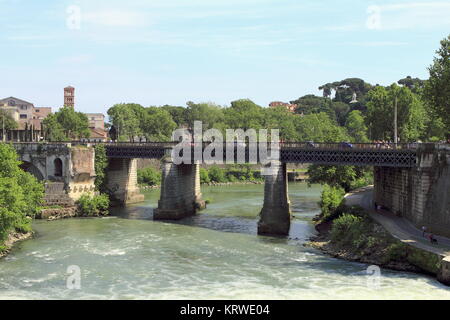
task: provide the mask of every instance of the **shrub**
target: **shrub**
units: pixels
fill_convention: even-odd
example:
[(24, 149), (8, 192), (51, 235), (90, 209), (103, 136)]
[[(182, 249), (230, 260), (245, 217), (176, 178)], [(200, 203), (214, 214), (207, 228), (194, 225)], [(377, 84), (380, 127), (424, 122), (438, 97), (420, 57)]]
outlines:
[(97, 145), (94, 147), (95, 153), (95, 174), (96, 172), (95, 184), (97, 191), (104, 192), (106, 189), (106, 169), (108, 165), (108, 159), (106, 153), (106, 148), (105, 146), (100, 144), (101, 145)]
[(21, 232), (23, 233), (31, 231), (31, 219), (40, 209), (44, 193), (44, 189), (42, 183), (38, 182), (36, 178), (20, 169), (17, 154), (11, 145), (0, 143), (0, 250), (4, 249), (3, 243), (11, 232)]
[(83, 194), (77, 202), (79, 212), (81, 216), (93, 217), (96, 216), (104, 216), (108, 215), (109, 211), (108, 212), (109, 206), (109, 198), (107, 194), (95, 195), (94, 196), (87, 194)]
[(209, 169), (209, 176), (212, 182), (221, 183), (227, 182), (227, 181), (224, 170), (216, 166), (214, 166)]
[(327, 221), (331, 219), (335, 215), (337, 210), (342, 203), (344, 198), (345, 192), (342, 188), (338, 187), (332, 187), (326, 184), (322, 192), (321, 199), (319, 203), (322, 211), (322, 220)]
[(368, 232), (368, 225), (366, 221), (362, 218), (351, 214), (344, 213), (343, 215), (333, 221), (331, 232), (331, 240), (335, 243), (339, 243), (343, 245), (352, 245), (357, 247), (361, 247), (366, 241), (365, 237), (365, 233)]
[(160, 171), (157, 170), (152, 168), (147, 168), (139, 170), (138, 171), (138, 183), (142, 185), (146, 185), (151, 186), (160, 185), (162, 176), (160, 172)]
[(205, 168), (200, 168), (200, 179), (202, 184), (209, 183), (211, 182), (210, 176), (209, 175), (208, 170), (204, 169)]

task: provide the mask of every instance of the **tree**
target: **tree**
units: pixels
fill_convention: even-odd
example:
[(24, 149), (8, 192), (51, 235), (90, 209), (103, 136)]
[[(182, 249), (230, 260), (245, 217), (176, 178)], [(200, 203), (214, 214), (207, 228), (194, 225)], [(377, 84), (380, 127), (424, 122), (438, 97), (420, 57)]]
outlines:
[(290, 102), (297, 105), (296, 113), (306, 115), (314, 113), (318, 113), (322, 112), (327, 113), (334, 120), (334, 111), (331, 106), (331, 102), (330, 99), (313, 95), (306, 95), (296, 100)]
[(347, 118), (347, 120), (345, 125), (347, 129), (349, 134), (354, 142), (358, 142), (365, 143), (369, 142), (369, 140), (367, 136), (367, 126), (365, 125), (365, 121), (361, 111), (357, 110), (353, 110), (355, 111), (350, 112)]
[(274, 129), (280, 130), (280, 139), (283, 141), (293, 141), (297, 140), (297, 134), (294, 119), (299, 115), (294, 115), (290, 112), (284, 107), (280, 106), (280, 107), (264, 109), (264, 127), (269, 130)]
[(57, 112), (48, 116), (43, 122), (44, 128), (46, 135), (48, 141), (64, 141), (83, 138), (87, 138), (90, 136), (89, 123), (87, 116), (81, 112), (77, 112), (71, 107), (63, 107)]
[(0, 252), (2, 249), (3, 243), (11, 232), (27, 232), (31, 231), (31, 219), (28, 217), (33, 217), (40, 209), (44, 193), (43, 185), (36, 180), (32, 175), (21, 170), (16, 151), (11, 145), (5, 144), (0, 144), (0, 242)]
[(339, 126), (329, 118), (327, 114), (323, 113), (319, 113), (317, 114), (310, 114), (303, 117), (299, 117), (295, 118), (295, 123), (297, 134), (297, 140), (305, 142), (305, 141), (324, 142), (340, 142), (349, 140), (349, 138), (345, 128)]
[(425, 108), (418, 95), (414, 94), (408, 87), (400, 87), (393, 83), (391, 86), (387, 87), (378, 86), (369, 92), (367, 105), (368, 109), (366, 119), (366, 123), (369, 129), (371, 139), (376, 140), (394, 140), (394, 107), (397, 98), (397, 112), (398, 133), (401, 142), (414, 141), (423, 136), (425, 132), (426, 116)]
[(408, 87), (409, 89), (415, 93), (419, 93), (422, 88), (423, 90), (424, 84), (425, 86), (425, 81), (418, 78), (413, 78), (410, 76), (405, 77), (407, 78), (400, 79), (397, 83), (400, 85)]
[(169, 112), (172, 118), (172, 119), (176, 124), (178, 128), (180, 128), (188, 124), (189, 120), (188, 119), (188, 113), (186, 108), (179, 106), (175, 106), (165, 105), (160, 108)]
[(231, 107), (224, 109), (225, 119), (225, 123), (227, 128), (234, 129), (242, 129), (244, 130), (253, 129), (257, 130), (262, 128), (264, 123), (264, 112), (262, 107), (256, 104), (252, 101), (248, 99), (242, 99), (231, 102)]
[(369, 185), (373, 179), (372, 175), (372, 171), (370, 168), (353, 166), (328, 166), (312, 165), (308, 168), (309, 182), (311, 184), (327, 184), (333, 187), (338, 187), (342, 188), (347, 192), (353, 189), (364, 186)]
[(441, 118), (447, 129), (447, 135), (450, 125), (450, 35), (441, 41), (441, 46), (437, 52), (437, 57), (434, 58), (434, 63), (429, 67), (430, 79), (426, 82), (424, 90), (424, 96), (428, 105), (432, 110), (432, 115), (437, 118)]
[(10, 130), (15, 129), (19, 126), (18, 125), (17, 123), (7, 111), (0, 109), (0, 130), (3, 130), (3, 123), (4, 125), (5, 130)]
[(146, 111), (143, 122), (143, 131), (148, 141), (171, 141), (172, 133), (176, 129), (177, 125), (173, 120), (169, 112), (162, 108), (156, 107), (150, 107), (145, 110)]
[(101, 192), (106, 192), (106, 169), (108, 165), (108, 159), (106, 153), (106, 149), (104, 145), (98, 144), (100, 145), (95, 145), (94, 150), (95, 148), (95, 163), (94, 161), (95, 169), (95, 175), (96, 173), (95, 183), (96, 189)]
[(186, 113), (189, 127), (192, 128), (194, 127), (194, 121), (201, 121), (203, 124), (203, 130), (207, 130), (212, 128), (216, 128), (218, 123), (224, 122), (224, 115), (223, 111), (221, 107), (213, 103), (202, 103), (196, 104), (192, 102), (187, 102), (188, 107)]
[(117, 104), (110, 108), (107, 112), (109, 116), (111, 123), (117, 128), (118, 132), (118, 141), (132, 141), (136, 137), (142, 136), (142, 129), (145, 116), (145, 109), (141, 105), (135, 104), (125, 104)]

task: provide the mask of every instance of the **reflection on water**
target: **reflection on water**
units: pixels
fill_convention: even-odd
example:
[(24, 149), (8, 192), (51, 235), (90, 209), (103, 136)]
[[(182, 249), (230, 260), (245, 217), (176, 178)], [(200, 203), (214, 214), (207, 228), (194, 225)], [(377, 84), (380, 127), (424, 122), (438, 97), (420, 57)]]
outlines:
[[(256, 237), (257, 217), (262, 206), (263, 185), (252, 185), (203, 188), (203, 197), (212, 201), (207, 210), (196, 216), (176, 223), (152, 222), (152, 208), (156, 206), (160, 191), (151, 191), (146, 194), (147, 203), (123, 209), (114, 210), (115, 217), (100, 219), (75, 219), (51, 222), (36, 221), (34, 227), (37, 232), (36, 238), (22, 243), (7, 257), (0, 261), (0, 298), (55, 299), (138, 299), (334, 299), (338, 298), (359, 299), (413, 299), (450, 298), (450, 290), (429, 277), (405, 273), (383, 270), (379, 290), (367, 286), (366, 265), (346, 262), (328, 257), (313, 249), (305, 248), (301, 244), (315, 231), (309, 220), (318, 212), (317, 203), (320, 193), (320, 187), (309, 188), (304, 184), (291, 184), (289, 191), (295, 218), (289, 238)], [(70, 290), (66, 289), (67, 267), (75, 264), (81, 268), (81, 290)]]

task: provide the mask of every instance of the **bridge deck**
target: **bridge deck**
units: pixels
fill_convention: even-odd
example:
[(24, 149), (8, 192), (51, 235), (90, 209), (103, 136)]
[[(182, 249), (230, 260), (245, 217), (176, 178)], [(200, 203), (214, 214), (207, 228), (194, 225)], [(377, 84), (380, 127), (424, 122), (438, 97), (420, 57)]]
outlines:
[[(414, 167), (416, 163), (417, 151), (416, 146), (410, 144), (393, 146), (394, 145), (366, 144), (355, 144), (350, 147), (339, 144), (326, 144), (290, 143), (282, 143), (280, 146), (280, 161), (287, 163), (308, 163), (328, 165), (346, 165), (369, 166), (404, 167)], [(108, 143), (106, 146), (108, 157), (121, 158), (138, 158), (161, 159), (177, 144), (173, 143)], [(232, 143), (235, 151), (235, 159), (240, 147), (244, 150), (246, 162), (249, 162), (250, 158), (260, 161), (259, 156), (258, 146), (253, 146), (239, 147)], [(197, 145), (203, 151), (209, 144)], [(194, 153), (194, 145), (190, 144), (192, 156)], [(230, 145), (224, 144), (223, 149)]]

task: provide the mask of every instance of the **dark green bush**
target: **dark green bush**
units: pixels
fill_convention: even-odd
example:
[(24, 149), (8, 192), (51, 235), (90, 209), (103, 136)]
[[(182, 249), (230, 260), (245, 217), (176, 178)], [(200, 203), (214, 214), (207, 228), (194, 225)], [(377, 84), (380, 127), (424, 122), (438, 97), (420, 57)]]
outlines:
[(328, 185), (325, 185), (321, 196), (321, 200), (319, 203), (322, 213), (322, 222), (328, 221), (339, 215), (341, 212), (336, 211), (343, 203), (345, 192), (342, 188), (338, 187), (332, 187)]
[(158, 170), (151, 168), (147, 168), (139, 170), (138, 171), (138, 184), (150, 186), (154, 186), (162, 184), (161, 183), (161, 172)]
[(209, 176), (211, 180), (211, 182), (222, 183), (228, 182), (227, 181), (227, 180), (224, 169), (222, 169), (216, 166), (214, 166), (209, 169)]
[(211, 181), (208, 170), (203, 168), (201, 168), (200, 171), (200, 179), (202, 184), (206, 184), (211, 182)]
[(98, 216), (105, 216), (109, 214), (109, 205), (110, 203), (108, 195), (104, 194), (98, 195), (93, 196), (88, 194), (83, 194), (80, 198), (76, 203), (78, 205), (78, 209), (81, 216), (93, 217)]

